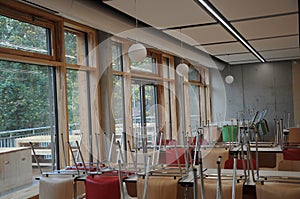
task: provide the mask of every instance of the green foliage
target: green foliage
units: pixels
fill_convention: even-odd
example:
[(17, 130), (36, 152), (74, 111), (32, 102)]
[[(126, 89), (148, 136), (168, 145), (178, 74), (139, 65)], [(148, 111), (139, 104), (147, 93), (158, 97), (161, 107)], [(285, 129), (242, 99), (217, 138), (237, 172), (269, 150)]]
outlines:
[[(4, 61), (0, 61), (0, 131), (14, 130), (28, 128), (47, 126), (54, 123), (50, 120), (53, 113), (53, 85), (52, 68), (15, 62)], [(20, 21), (0, 15), (0, 46), (10, 48), (32, 52), (45, 54), (49, 53), (47, 39), (48, 41), (47, 33), (48, 29), (38, 26)]]
[(0, 101), (0, 131), (12, 130), (45, 126), (51, 125), (50, 116), (53, 112), (50, 99), (53, 99), (53, 89), (52, 85), (53, 85), (52, 69), (47, 67), (43, 67), (35, 65), (18, 63), (16, 62), (0, 61), (0, 92), (1, 96)]
[[(0, 61), (0, 92), (1, 96), (0, 101), (0, 131), (15, 130), (29, 128), (48, 126), (53, 124), (52, 118), (54, 118), (53, 103), (54, 98), (53, 93), (53, 69), (49, 67), (13, 62), (5, 61)], [(49, 54), (48, 37), (48, 29), (0, 15), (0, 46), (3, 47), (32, 52), (45, 54)], [(78, 71), (69, 70), (67, 75), (69, 123), (79, 123), (79, 110)], [(66, 58), (67, 63), (77, 64), (77, 35), (66, 30), (65, 35)]]
[(32, 52), (44, 54), (49, 54), (47, 42), (48, 38), (47, 37), (47, 33), (48, 29), (38, 26), (23, 22), (10, 18), (0, 15), (0, 46), (10, 48), (22, 50)]
[[(79, 106), (79, 93), (78, 74), (79, 72), (75, 70), (67, 70), (67, 86), (68, 104), (68, 114), (69, 124), (72, 124), (79, 123), (80, 119)], [(74, 130), (77, 128), (75, 127), (73, 128), (76, 128), (72, 130)]]
[(77, 37), (74, 33), (67, 31), (64, 32), (65, 46), (66, 58), (66, 62), (70, 64), (77, 64)]

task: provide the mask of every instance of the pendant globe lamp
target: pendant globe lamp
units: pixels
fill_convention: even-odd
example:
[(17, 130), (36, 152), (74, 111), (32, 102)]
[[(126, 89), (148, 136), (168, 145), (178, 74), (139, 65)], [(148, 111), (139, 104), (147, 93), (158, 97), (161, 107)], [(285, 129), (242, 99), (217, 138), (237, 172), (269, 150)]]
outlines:
[[(147, 51), (144, 45), (140, 43), (137, 42), (137, 40), (136, 38), (136, 43), (132, 44), (129, 48), (128, 51), (128, 55), (131, 61), (133, 62), (137, 62), (142, 61), (146, 58), (147, 54)], [(138, 27), (138, 23), (137, 16), (135, 16), (135, 19), (136, 31)], [(135, 1), (135, 8), (134, 6), (135, 11), (135, 15), (137, 15), (136, 2), (136, 0)]]
[[(182, 76), (185, 77), (187, 76), (189, 69), (188, 65), (183, 62), (183, 57), (181, 60), (181, 63), (177, 65), (176, 70), (177, 74)], [(180, 36), (181, 34), (180, 42), (180, 46), (182, 52), (183, 50), (182, 37), (182, 33), (180, 28)]]
[(228, 63), (229, 73), (225, 78), (225, 82), (228, 84), (232, 84), (234, 82), (234, 78), (231, 74), (230, 69), (229, 54), (228, 56)]

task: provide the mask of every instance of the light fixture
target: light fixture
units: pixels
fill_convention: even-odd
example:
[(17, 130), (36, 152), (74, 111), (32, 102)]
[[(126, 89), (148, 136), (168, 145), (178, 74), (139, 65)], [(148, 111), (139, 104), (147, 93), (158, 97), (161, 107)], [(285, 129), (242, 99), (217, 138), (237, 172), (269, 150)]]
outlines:
[(227, 75), (225, 78), (225, 82), (228, 84), (232, 84), (234, 80), (234, 77), (231, 75)]
[(189, 69), (188, 65), (184, 63), (181, 63), (177, 65), (176, 69), (176, 73), (184, 77), (186, 77), (189, 70)]
[[(176, 72), (177, 74), (182, 76), (185, 77), (187, 76), (189, 70), (189, 66), (183, 62), (183, 58), (181, 58), (181, 63), (177, 65), (176, 70)], [(180, 37), (180, 46), (182, 52), (183, 50), (182, 33), (180, 28), (181, 39)]]
[[(130, 46), (128, 50), (128, 55), (131, 61), (136, 62), (142, 61), (146, 58), (147, 54), (147, 51), (144, 45), (140, 43), (137, 42), (137, 39), (135, 39), (135, 43)], [(135, 8), (134, 6), (135, 12), (135, 19), (136, 31), (138, 27), (137, 13), (136, 6), (136, 0), (135, 1)]]
[(143, 60), (145, 59), (147, 55), (147, 51), (145, 47), (145, 46), (140, 43), (134, 43), (136, 44), (132, 44), (129, 48), (128, 53), (130, 60), (134, 62), (138, 62)]
[(225, 82), (228, 84), (232, 84), (234, 80), (234, 78), (231, 74), (230, 58), (230, 57), (229, 53), (228, 56), (228, 64), (229, 76), (228, 74), (225, 78)]
[(234, 78), (231, 74), (230, 58), (230, 55), (228, 55), (228, 64), (229, 76), (228, 74), (225, 78), (225, 82), (228, 84), (232, 84), (234, 80)]
[(265, 59), (250, 45), (236, 29), (228, 22), (225, 18), (210, 2), (206, 0), (194, 0), (198, 3), (203, 7), (219, 22), (236, 38), (253, 54), (262, 62), (265, 62)]

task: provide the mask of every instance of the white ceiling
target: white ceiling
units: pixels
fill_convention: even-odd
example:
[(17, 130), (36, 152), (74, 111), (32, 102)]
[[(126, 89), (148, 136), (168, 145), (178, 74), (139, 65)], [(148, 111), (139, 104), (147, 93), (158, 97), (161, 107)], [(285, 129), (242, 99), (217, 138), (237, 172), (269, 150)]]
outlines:
[[(260, 62), (255, 56), (219, 24), (201, 7), (193, 0), (113, 0), (102, 1), (112, 7), (157, 29), (159, 29), (165, 33), (209, 54), (231, 64), (251, 63)], [(252, 46), (267, 61), (289, 60), (300, 59), (299, 40), (299, 21), (298, 0), (228, 0), (224, 1), (216, 0), (210, 0), (211, 3)]]

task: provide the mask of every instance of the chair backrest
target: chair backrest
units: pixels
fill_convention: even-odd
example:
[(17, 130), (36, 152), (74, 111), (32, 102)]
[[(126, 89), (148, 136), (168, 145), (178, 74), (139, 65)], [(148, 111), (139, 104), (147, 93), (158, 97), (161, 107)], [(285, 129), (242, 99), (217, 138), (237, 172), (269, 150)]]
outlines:
[(288, 143), (292, 144), (295, 143), (299, 143), (300, 145), (300, 128), (290, 128), (288, 136)]
[(281, 171), (300, 171), (300, 161), (290, 160), (281, 160), (278, 165), (278, 170)]
[(217, 168), (216, 163), (217, 160), (219, 156), (222, 156), (221, 167), (222, 168), (224, 168), (225, 160), (229, 159), (228, 158), (229, 153), (229, 149), (223, 148), (205, 148), (207, 149), (201, 148), (201, 151), (203, 160), (203, 168)]

